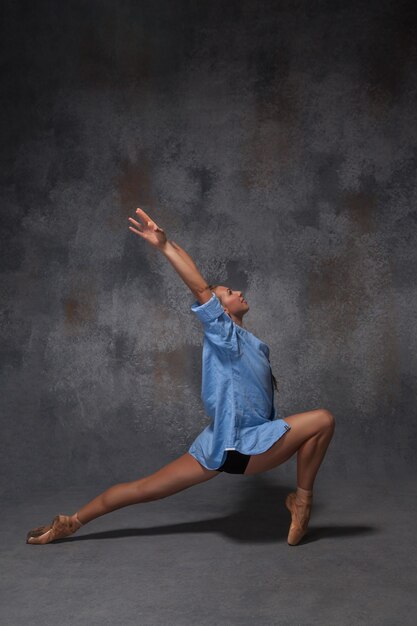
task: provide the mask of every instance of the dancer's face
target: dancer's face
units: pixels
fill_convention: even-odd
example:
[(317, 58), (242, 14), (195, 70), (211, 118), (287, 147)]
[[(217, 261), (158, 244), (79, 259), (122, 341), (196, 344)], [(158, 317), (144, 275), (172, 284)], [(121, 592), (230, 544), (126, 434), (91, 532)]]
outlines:
[(218, 285), (214, 290), (214, 292), (221, 302), (225, 312), (237, 317), (241, 319), (245, 313), (249, 311), (249, 306), (243, 296), (242, 291), (238, 290), (233, 290), (228, 287)]

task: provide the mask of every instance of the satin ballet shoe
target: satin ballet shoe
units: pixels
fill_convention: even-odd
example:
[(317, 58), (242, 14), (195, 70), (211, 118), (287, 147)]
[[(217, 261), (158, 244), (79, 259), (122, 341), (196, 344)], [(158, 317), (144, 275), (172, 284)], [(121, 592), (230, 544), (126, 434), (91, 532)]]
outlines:
[(292, 518), (287, 540), (289, 545), (293, 546), (298, 544), (307, 532), (308, 523), (310, 518), (312, 501), (311, 497), (302, 499), (296, 498), (296, 493), (294, 492), (288, 495), (285, 502), (286, 507), (291, 514)]
[(45, 526), (36, 527), (27, 533), (26, 543), (35, 544), (44, 544), (49, 543), (55, 540), (69, 536), (81, 528), (82, 524), (71, 516), (62, 515), (58, 515), (54, 517), (52, 524)]

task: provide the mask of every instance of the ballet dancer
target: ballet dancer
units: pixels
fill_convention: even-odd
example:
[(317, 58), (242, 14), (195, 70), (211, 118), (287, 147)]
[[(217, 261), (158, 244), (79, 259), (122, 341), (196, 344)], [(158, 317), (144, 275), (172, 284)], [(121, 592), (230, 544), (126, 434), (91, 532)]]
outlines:
[(297, 489), (286, 496), (285, 504), (292, 517), (287, 540), (290, 546), (296, 546), (306, 534), (311, 513), (314, 481), (333, 435), (335, 424), (334, 416), (329, 410), (321, 408), (277, 419), (274, 403), (274, 389), (277, 385), (270, 366), (268, 346), (244, 327), (243, 318), (249, 310), (249, 305), (241, 291), (222, 285), (210, 285), (205, 281), (191, 257), (175, 242), (167, 238), (165, 232), (139, 207), (134, 218), (129, 217), (129, 230), (165, 255), (197, 300), (191, 305), (191, 310), (201, 323), (204, 334), (202, 361), (202, 399), (207, 414), (213, 420), (197, 437), (186, 452), (154, 473), (135, 480), (114, 485), (83, 506), (73, 515), (56, 515), (50, 525), (35, 528), (27, 533), (26, 542), (30, 544), (43, 545), (71, 535), (96, 518), (125, 506), (158, 500), (218, 476), (222, 472), (250, 475), (268, 471), (280, 465), (297, 453)]

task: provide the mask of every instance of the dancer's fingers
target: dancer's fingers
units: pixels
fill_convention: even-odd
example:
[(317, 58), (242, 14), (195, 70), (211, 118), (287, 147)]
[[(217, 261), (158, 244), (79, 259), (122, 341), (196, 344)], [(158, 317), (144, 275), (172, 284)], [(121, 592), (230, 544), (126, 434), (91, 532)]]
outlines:
[(149, 223), (153, 223), (152, 217), (151, 219), (150, 216), (146, 215), (148, 214), (140, 208), (136, 208), (136, 213), (140, 215), (144, 221), (148, 223), (147, 225), (152, 225)]
[(145, 235), (141, 232), (137, 230), (130, 226), (129, 225), (129, 229), (133, 232), (137, 234), (146, 239)]
[(143, 229), (143, 225), (138, 222), (132, 218), (131, 217), (127, 218), (139, 229), (137, 230)]

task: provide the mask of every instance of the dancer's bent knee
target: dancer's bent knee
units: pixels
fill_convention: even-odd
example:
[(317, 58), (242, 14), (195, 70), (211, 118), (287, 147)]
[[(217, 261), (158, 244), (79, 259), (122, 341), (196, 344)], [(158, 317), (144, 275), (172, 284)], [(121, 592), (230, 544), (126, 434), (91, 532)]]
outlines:
[(326, 409), (321, 409), (321, 414), (320, 418), (321, 428), (326, 431), (333, 431), (335, 427), (335, 418), (332, 412)]
[(246, 476), (247, 475), (268, 471), (284, 463), (292, 457), (305, 442), (311, 438), (321, 435), (324, 431), (328, 431), (334, 421), (333, 415), (326, 409), (318, 409), (289, 416), (283, 420), (292, 427), (282, 437), (265, 452), (258, 455), (252, 455), (245, 472)]

